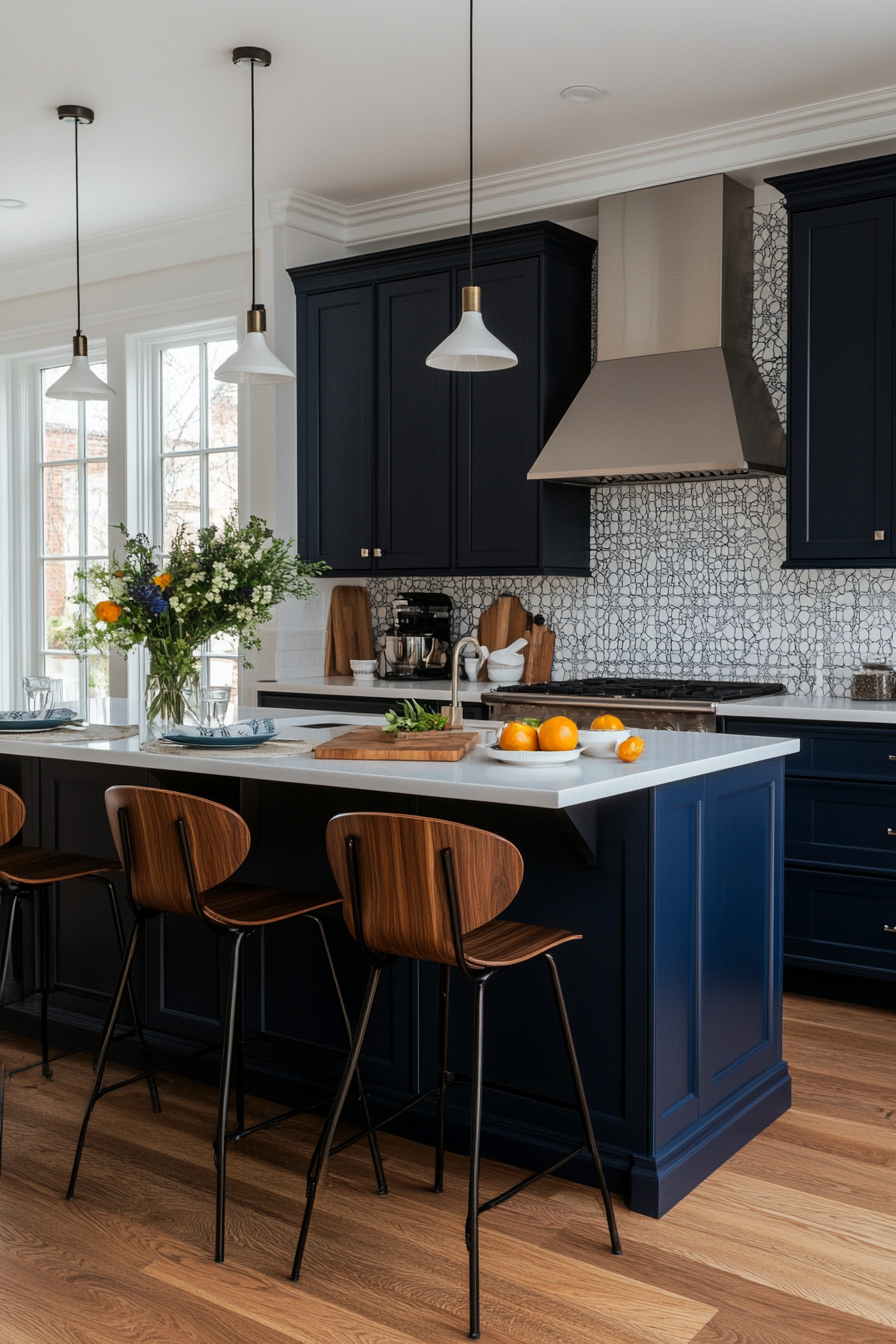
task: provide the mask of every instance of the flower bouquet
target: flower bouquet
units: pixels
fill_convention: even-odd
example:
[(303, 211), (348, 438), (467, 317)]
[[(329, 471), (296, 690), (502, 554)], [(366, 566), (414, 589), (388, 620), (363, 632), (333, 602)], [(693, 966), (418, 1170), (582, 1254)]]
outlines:
[[(310, 578), (328, 568), (323, 562), (306, 563), (290, 551), (292, 542), (276, 539), (264, 520), (253, 516), (243, 528), (232, 515), (219, 530), (215, 525), (199, 530), (194, 540), (182, 524), (175, 536), (163, 571), (157, 561), (157, 550), (143, 533), (131, 538), (123, 524), (124, 559), (91, 566), (75, 575), (91, 594), (107, 594), (91, 608), (79, 607), (67, 645), (81, 658), (94, 650), (128, 652), (142, 644), (148, 649), (147, 720), (162, 732), (190, 717), (198, 694), (198, 653), (201, 645), (213, 636), (227, 633), (238, 640), (242, 666), (250, 667), (245, 652), (262, 647), (257, 629), (271, 619), (273, 607), (288, 596), (306, 598), (315, 592)], [(84, 603), (80, 593), (73, 600)]]

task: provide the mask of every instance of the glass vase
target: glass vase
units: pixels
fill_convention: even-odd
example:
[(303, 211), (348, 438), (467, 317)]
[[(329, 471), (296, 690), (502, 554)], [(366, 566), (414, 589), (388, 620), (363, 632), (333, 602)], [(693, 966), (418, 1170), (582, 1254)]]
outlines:
[(168, 668), (151, 663), (145, 686), (145, 708), (147, 729), (150, 736), (162, 737), (180, 725), (198, 723), (198, 710), (200, 675), (198, 662), (188, 667)]

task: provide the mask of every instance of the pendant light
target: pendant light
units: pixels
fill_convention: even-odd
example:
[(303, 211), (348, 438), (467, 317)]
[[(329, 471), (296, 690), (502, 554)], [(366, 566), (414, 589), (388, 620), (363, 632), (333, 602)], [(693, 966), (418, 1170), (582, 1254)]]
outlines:
[(451, 371), (484, 372), (509, 368), (518, 364), (516, 356), (485, 328), (481, 313), (481, 288), (473, 284), (473, 0), (469, 0), (469, 186), (468, 209), (469, 261), (469, 284), (462, 289), (462, 315), (457, 328), (427, 357), (426, 364), (431, 367)]
[(251, 195), (252, 305), (247, 314), (247, 334), (236, 352), (215, 371), (215, 378), (220, 381), (239, 383), (279, 383), (295, 380), (293, 372), (271, 352), (265, 341), (266, 322), (264, 305), (256, 303), (255, 176), (255, 104), (254, 73), (256, 65), (267, 67), (271, 65), (271, 52), (255, 47), (239, 47), (233, 50), (232, 58), (235, 65), (249, 64), (250, 70), (251, 131)]
[(73, 342), (73, 358), (70, 368), (44, 392), (47, 397), (74, 401), (108, 400), (117, 394), (91, 370), (89, 365), (87, 338), (81, 331), (80, 258), (78, 125), (91, 125), (95, 119), (92, 109), (74, 105), (63, 105), (56, 108), (59, 121), (71, 122), (74, 126), (76, 281), (77, 313), (77, 327)]

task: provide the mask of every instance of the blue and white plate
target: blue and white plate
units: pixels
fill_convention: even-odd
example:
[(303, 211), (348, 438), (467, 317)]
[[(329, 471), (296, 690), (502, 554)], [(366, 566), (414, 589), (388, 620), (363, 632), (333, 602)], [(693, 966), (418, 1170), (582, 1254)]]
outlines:
[(235, 749), (260, 745), (273, 739), (277, 734), (274, 720), (270, 718), (252, 718), (221, 727), (181, 725), (165, 736), (163, 740), (188, 747)]
[(0, 732), (47, 731), (58, 728), (79, 720), (78, 713), (68, 708), (55, 708), (41, 711), (18, 710), (0, 711)]

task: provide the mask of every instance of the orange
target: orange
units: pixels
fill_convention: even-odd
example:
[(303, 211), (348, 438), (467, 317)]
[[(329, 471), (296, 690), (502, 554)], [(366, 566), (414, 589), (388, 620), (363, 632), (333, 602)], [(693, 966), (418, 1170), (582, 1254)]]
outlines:
[(502, 750), (517, 751), (534, 751), (539, 749), (538, 733), (535, 727), (517, 721), (513, 721), (506, 724), (501, 733), (498, 745)]
[(619, 759), (624, 762), (629, 763), (638, 759), (642, 753), (646, 744), (643, 738), (632, 736), (622, 741), (618, 746), (616, 753)]
[(591, 724), (591, 730), (601, 731), (604, 730), (619, 730), (624, 729), (625, 725), (615, 716), (610, 714), (604, 714), (595, 718)]
[(574, 722), (565, 716), (556, 716), (543, 722), (537, 730), (539, 745), (542, 750), (549, 751), (562, 751), (574, 749), (578, 744), (578, 729)]

